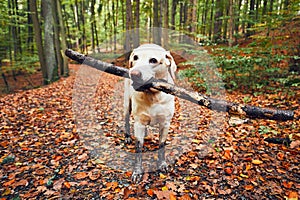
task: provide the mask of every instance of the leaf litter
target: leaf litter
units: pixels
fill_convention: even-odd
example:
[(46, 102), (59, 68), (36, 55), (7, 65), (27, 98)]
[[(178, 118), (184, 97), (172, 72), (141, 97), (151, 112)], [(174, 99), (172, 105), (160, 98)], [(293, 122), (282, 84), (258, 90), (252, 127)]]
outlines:
[[(218, 121), (212, 122), (218, 114), (200, 107), (176, 100), (176, 113), (173, 120), (168, 140), (170, 171), (166, 173), (159, 173), (155, 171), (146, 171), (141, 184), (133, 184), (130, 180), (132, 163), (117, 160), (112, 157), (122, 158), (128, 156), (129, 152), (134, 152), (134, 145), (124, 145), (122, 103), (119, 98), (122, 94), (118, 94), (122, 85), (122, 79), (102, 73), (96, 85), (95, 97), (91, 98), (95, 120), (94, 125), (81, 126), (82, 130), (77, 131), (76, 116), (72, 103), (75, 74), (50, 85), (33, 90), (23, 91), (1, 97), (0, 102), (0, 117), (0, 199), (154, 199), (298, 199), (300, 194), (299, 154), (300, 126), (299, 120), (280, 123), (268, 120), (247, 120), (234, 124), (227, 115), (221, 126), (217, 125)], [(276, 95), (267, 97), (263, 95), (251, 98), (253, 105), (272, 105), (272, 100), (277, 99), (276, 104), (284, 106), (286, 101), (299, 104), (298, 100), (290, 96), (282, 98), (282, 105)], [(145, 151), (155, 151), (158, 147), (156, 129), (150, 129), (145, 144)], [(274, 133), (282, 138), (289, 137), (292, 141), (290, 146), (267, 143), (263, 138), (272, 137)], [(226, 97), (230, 101), (242, 102), (243, 95), (234, 92)], [(145, 158), (147, 163), (153, 163), (157, 158), (150, 156)], [(81, 136), (83, 128), (91, 132), (86, 132), (86, 137)], [(262, 131), (262, 126), (269, 127), (272, 131)], [(181, 146), (173, 149), (169, 146)], [(299, 109), (295, 113), (299, 117)], [(105, 139), (102, 143), (99, 139)]]

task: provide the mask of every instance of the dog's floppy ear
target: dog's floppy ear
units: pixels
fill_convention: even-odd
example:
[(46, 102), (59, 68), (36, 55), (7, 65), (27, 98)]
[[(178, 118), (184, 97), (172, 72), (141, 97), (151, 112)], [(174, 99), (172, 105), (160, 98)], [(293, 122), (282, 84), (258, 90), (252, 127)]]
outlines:
[(166, 56), (166, 57), (169, 62), (167, 62), (167, 64), (169, 67), (169, 72), (173, 80), (177, 79), (176, 78), (176, 74), (175, 73), (177, 69), (177, 66), (170, 52), (168, 50)]
[(130, 51), (132, 52), (128, 52), (130, 53), (128, 57), (129, 64), (129, 68), (130, 68), (134, 67), (131, 65), (133, 65), (133, 61), (134, 51)]

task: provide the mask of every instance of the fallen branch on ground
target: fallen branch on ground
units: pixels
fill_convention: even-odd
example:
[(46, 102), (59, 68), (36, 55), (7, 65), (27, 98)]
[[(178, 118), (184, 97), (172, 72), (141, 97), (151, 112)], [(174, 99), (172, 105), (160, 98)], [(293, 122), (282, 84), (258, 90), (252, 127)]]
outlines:
[[(196, 92), (191, 92), (172, 84), (153, 79), (152, 82), (143, 87), (153, 88), (178, 97), (189, 101), (199, 105), (204, 106), (209, 109), (218, 111), (227, 112), (232, 115), (236, 115), (245, 116), (251, 118), (269, 119), (274, 120), (285, 121), (294, 119), (294, 112), (289, 110), (278, 110), (256, 107), (257, 106), (244, 105), (211, 98)], [(84, 55), (68, 48), (65, 52), (66, 56), (79, 63), (87, 65), (94, 68), (120, 77), (129, 78), (129, 73), (128, 69), (116, 66)]]

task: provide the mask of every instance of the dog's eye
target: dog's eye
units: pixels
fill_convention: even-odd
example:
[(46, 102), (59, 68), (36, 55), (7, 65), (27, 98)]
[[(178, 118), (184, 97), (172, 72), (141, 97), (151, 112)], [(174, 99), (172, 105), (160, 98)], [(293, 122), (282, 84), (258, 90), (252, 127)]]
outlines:
[(136, 55), (134, 55), (133, 59), (134, 61), (138, 60), (138, 56)]
[(153, 58), (152, 57), (149, 61), (149, 63), (154, 64), (158, 63), (157, 59)]

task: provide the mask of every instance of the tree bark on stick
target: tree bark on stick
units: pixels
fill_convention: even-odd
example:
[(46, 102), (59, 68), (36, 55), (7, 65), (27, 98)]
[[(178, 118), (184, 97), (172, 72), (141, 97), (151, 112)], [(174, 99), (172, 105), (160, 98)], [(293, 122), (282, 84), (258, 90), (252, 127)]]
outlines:
[[(279, 110), (264, 108), (253, 106), (229, 102), (222, 100), (211, 98), (193, 91), (188, 91), (175, 85), (155, 79), (152, 79), (150, 82), (143, 86), (143, 89), (152, 88), (178, 97), (189, 101), (212, 110), (218, 111), (227, 112), (231, 115), (236, 115), (245, 116), (251, 118), (269, 119), (281, 121), (294, 120), (294, 112), (289, 110)], [(129, 70), (125, 68), (119, 67), (84, 55), (68, 48), (65, 52), (66, 56), (75, 61), (81, 64), (84, 64), (104, 72), (125, 78), (129, 78)]]

